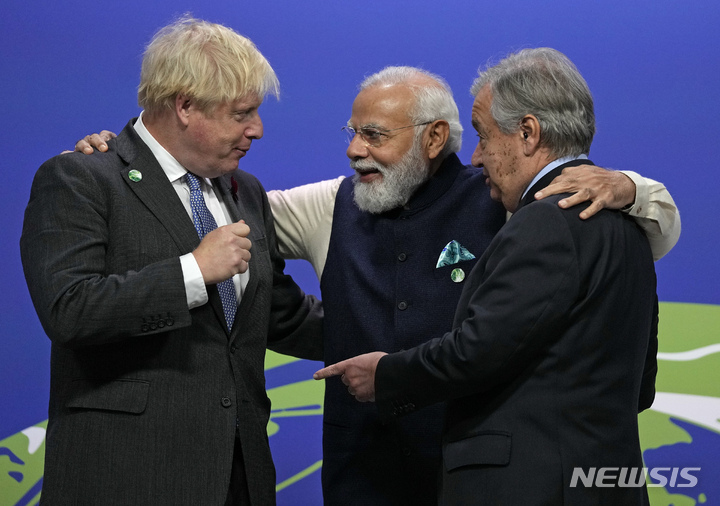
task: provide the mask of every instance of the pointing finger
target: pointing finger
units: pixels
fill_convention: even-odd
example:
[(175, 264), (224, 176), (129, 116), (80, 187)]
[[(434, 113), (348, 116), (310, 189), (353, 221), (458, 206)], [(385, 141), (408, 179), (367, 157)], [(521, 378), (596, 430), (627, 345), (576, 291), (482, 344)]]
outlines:
[(334, 376), (343, 375), (345, 371), (341, 361), (340, 363), (334, 364), (324, 368), (314, 373), (313, 377), (315, 380), (326, 379)]

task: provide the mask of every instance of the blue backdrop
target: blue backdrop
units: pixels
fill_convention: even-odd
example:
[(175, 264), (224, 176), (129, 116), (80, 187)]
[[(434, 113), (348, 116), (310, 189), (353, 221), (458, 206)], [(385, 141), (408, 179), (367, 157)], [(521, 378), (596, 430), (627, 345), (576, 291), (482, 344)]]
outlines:
[[(665, 0), (576, 2), (571, 0), (494, 2), (478, 0), (386, 0), (297, 2), (284, 0), (126, 1), (95, 4), (77, 1), (5, 0), (0, 10), (0, 96), (4, 97), (5, 119), (0, 129), (2, 238), (0, 244), (0, 441), (47, 419), (50, 345), (38, 322), (24, 282), (17, 244), (33, 175), (42, 162), (72, 145), (85, 134), (107, 128), (119, 132), (128, 120), (138, 114), (136, 95), (142, 51), (156, 29), (183, 13), (225, 24), (252, 39), (273, 65), (281, 82), (281, 100), (269, 99), (260, 109), (266, 136), (255, 143), (240, 167), (256, 175), (268, 189), (284, 188), (350, 173), (340, 129), (347, 121), (357, 85), (364, 76), (388, 65), (403, 64), (423, 67), (444, 76), (454, 90), (466, 132), (460, 158), (468, 162), (476, 141), (469, 123), (472, 100), (468, 90), (479, 66), (521, 47), (551, 46), (570, 56), (585, 77), (595, 97), (598, 130), (591, 154), (594, 161), (607, 167), (629, 169), (665, 183), (682, 213), (683, 233), (676, 248), (656, 264), (660, 301), (712, 306), (693, 320), (718, 343), (716, 310), (720, 302), (718, 248), (720, 204), (716, 194), (720, 179), (711, 151), (718, 143), (714, 126), (720, 115), (720, 66), (716, 52), (720, 46), (720, 9), (716, 0), (679, 1)], [(310, 267), (293, 261), (289, 268), (307, 292), (318, 293), (318, 284)], [(318, 503), (316, 469), (310, 471), (316, 477), (286, 504), (302, 504), (297, 497), (308, 497), (307, 504)], [(319, 456), (319, 424), (311, 423), (304, 430), (310, 435), (300, 444), (295, 437), (286, 445), (311, 445)], [(0, 475), (0, 504), (21, 504), (3, 497), (3, 479)], [(0, 446), (0, 471), (4, 461), (15, 462)], [(695, 495), (698, 501), (720, 501), (717, 497)], [(275, 459), (292, 458), (279, 449)], [(683, 351), (682, 343), (671, 351)]]

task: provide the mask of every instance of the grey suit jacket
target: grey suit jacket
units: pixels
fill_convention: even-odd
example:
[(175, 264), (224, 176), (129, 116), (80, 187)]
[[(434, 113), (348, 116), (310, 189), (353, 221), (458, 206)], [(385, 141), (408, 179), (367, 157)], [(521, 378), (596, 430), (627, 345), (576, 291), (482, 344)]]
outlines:
[(441, 505), (549, 505), (648, 504), (645, 487), (571, 487), (571, 477), (576, 467), (588, 473), (591, 467), (642, 468), (636, 413), (650, 405), (654, 393), (657, 312), (654, 265), (646, 236), (631, 219), (619, 212), (604, 210), (585, 222), (577, 216), (586, 205), (564, 210), (556, 205), (563, 195), (535, 202), (532, 195), (549, 183), (566, 165), (552, 171), (532, 188), (516, 213), (500, 231), (466, 279), (451, 332), (414, 349), (381, 358), (375, 376), (377, 405), (387, 416), (397, 416), (441, 400), (449, 400), (443, 439)]
[[(265, 432), (271, 406), (264, 389), (264, 354), (269, 341), (280, 351), (312, 358), (321, 356), (321, 306), (283, 274), (284, 263), (278, 255), (271, 213), (263, 188), (254, 177), (241, 171), (213, 181), (233, 220), (244, 219), (249, 226), (252, 244), (249, 281), (231, 331), (227, 331), (217, 287), (208, 286), (209, 303), (192, 310), (188, 310), (179, 256), (195, 249), (200, 241), (189, 216), (148, 147), (137, 136), (130, 122), (105, 153), (61, 155), (46, 162), (37, 172), (26, 211), (21, 242), (21, 254), (27, 283), (40, 320), (52, 344), (49, 418), (42, 499), (45, 504), (160, 505), (222, 505), (227, 494), (236, 432), (241, 442), (253, 505), (275, 504), (275, 473)], [(142, 179), (136, 182), (127, 176), (131, 170), (141, 171)]]

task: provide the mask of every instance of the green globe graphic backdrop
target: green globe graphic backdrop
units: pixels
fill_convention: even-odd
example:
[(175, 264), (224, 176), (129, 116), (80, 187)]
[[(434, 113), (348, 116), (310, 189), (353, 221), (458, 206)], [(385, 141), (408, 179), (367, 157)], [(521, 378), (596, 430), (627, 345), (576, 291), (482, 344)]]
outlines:
[[(651, 479), (648, 490), (652, 506), (683, 506), (720, 504), (720, 378), (720, 306), (676, 303), (660, 303), (659, 369), (656, 398), (652, 408), (639, 415), (640, 436), (645, 466), (649, 468), (701, 468), (692, 474), (699, 480), (695, 487), (674, 486), (670, 479), (664, 486), (653, 486)], [(301, 505), (306, 487), (317, 487), (322, 460), (321, 447), (323, 383), (312, 380), (311, 374), (320, 364), (269, 353), (266, 360), (267, 388), (273, 407), (268, 433), (278, 469), (278, 505)], [(21, 506), (38, 504), (42, 479), (46, 420), (0, 441), (0, 506)]]

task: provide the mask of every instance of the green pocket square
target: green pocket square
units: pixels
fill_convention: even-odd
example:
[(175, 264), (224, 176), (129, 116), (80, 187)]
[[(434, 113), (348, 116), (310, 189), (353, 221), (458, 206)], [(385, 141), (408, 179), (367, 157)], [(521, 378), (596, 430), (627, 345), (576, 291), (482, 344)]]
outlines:
[(453, 240), (444, 247), (439, 257), (436, 268), (439, 268), (444, 266), (456, 264), (462, 261), (474, 259), (477, 258), (457, 241)]

